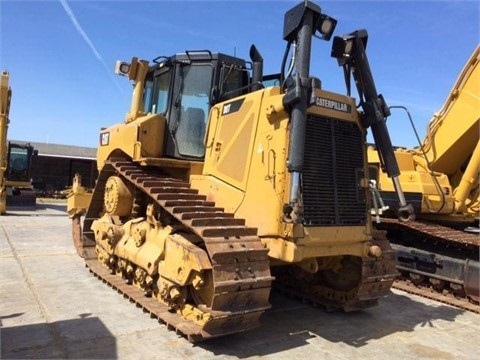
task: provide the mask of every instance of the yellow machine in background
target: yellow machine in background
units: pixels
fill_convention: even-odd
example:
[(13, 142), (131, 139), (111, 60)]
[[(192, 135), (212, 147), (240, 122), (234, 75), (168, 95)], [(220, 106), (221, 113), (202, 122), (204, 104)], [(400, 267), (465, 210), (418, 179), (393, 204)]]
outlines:
[(8, 120), (9, 113), (11, 94), (11, 89), (9, 85), (9, 72), (3, 71), (1, 75), (0, 84), (0, 157), (0, 214), (6, 214), (6, 197), (5, 176), (7, 168), (8, 151), (7, 138), (7, 134), (9, 119)]
[(30, 178), (31, 159), (36, 152), (30, 144), (21, 145), (8, 142), (7, 137), (11, 96), (12, 92), (9, 83), (9, 74), (6, 70), (1, 73), (0, 92), (0, 194), (0, 216), (6, 213), (7, 207), (35, 208), (36, 198)]
[[(407, 199), (414, 205), (417, 218), (440, 221), (445, 220), (452, 222), (472, 223), (479, 218), (480, 211), (479, 188), (480, 147), (479, 143), (480, 121), (480, 47), (477, 47), (461, 72), (445, 103), (439, 112), (434, 115), (428, 126), (427, 134), (420, 147), (412, 149), (399, 148), (394, 152), (401, 171), (400, 180)], [(394, 192), (391, 182), (383, 172), (379, 172), (378, 176), (382, 197), (387, 204), (394, 207), (389, 200)], [(368, 152), (369, 163), (379, 166), (380, 162), (377, 151), (371, 147)]]
[[(479, 137), (480, 129), (480, 47), (477, 47), (465, 65), (442, 108), (433, 117), (428, 125), (427, 134), (420, 146), (413, 149), (399, 148), (395, 150), (395, 155), (401, 171), (399, 178), (407, 200), (414, 206), (417, 218), (422, 222), (401, 225), (386, 219), (378, 227), (389, 231), (389, 237), (396, 251), (400, 270), (409, 274), (417, 284), (430, 283), (439, 291), (449, 290), (459, 294), (464, 294), (477, 304), (480, 299), (479, 290), (480, 274), (478, 224), (480, 213), (479, 187), (480, 149)], [(379, 194), (385, 205), (395, 210), (394, 191), (386, 174), (380, 171), (381, 163), (377, 152), (372, 146), (368, 152), (368, 161), (373, 168), (372, 177), (379, 186)], [(471, 234), (463, 230), (475, 233)]]
[[(343, 65), (352, 70), (356, 80), (364, 85), (361, 102), (364, 112), (357, 111), (355, 100), (348, 95), (336, 94), (322, 89), (320, 80), (310, 75), (312, 35), (329, 41), (337, 21), (322, 13), (318, 5), (305, 1), (285, 13), (284, 38), (287, 42), (280, 75), (263, 77), (263, 59), (253, 45), (250, 52), (251, 69), (243, 59), (208, 51), (192, 51), (155, 59), (152, 64), (134, 57), (130, 63), (117, 62), (116, 73), (127, 76), (134, 84), (131, 109), (124, 122), (101, 130), (97, 159), (99, 176), (90, 202), (78, 180), (68, 200), (74, 227), (74, 239), (90, 270), (148, 311), (194, 341), (246, 330), (258, 325), (259, 317), (269, 306), (269, 295), (272, 282), (286, 291), (332, 309), (356, 310), (375, 305), (378, 299), (388, 293), (396, 275), (394, 255), (386, 238), (371, 227), (366, 129), (372, 128), (396, 186), (402, 218), (406, 220), (412, 216), (398, 183), (398, 169), (383, 118), (387, 106), (376, 92), (365, 51), (367, 35), (365, 30), (334, 38), (332, 54)], [(291, 61), (286, 72), (287, 59), (291, 53)], [(83, 233), (79, 221), (84, 216)]]

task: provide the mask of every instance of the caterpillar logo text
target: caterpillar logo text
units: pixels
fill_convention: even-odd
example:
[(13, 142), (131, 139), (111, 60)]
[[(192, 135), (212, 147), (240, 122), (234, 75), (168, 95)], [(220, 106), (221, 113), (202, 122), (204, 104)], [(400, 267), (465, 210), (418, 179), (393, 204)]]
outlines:
[(351, 107), (349, 104), (340, 102), (333, 100), (319, 97), (315, 97), (315, 105), (325, 108), (343, 112), (346, 113), (350, 113), (351, 111)]

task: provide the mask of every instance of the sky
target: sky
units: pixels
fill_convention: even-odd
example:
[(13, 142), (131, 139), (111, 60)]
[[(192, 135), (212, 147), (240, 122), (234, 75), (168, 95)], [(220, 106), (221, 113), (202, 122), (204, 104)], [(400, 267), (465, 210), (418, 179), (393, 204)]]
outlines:
[[(122, 122), (130, 106), (132, 84), (125, 78), (114, 75), (115, 60), (130, 61), (133, 56), (149, 60), (161, 55), (167, 56), (190, 49), (207, 49), (249, 59), (249, 46), (254, 43), (264, 58), (264, 74), (279, 72), (286, 43), (282, 38), (284, 13), (300, 1), (225, 1), (157, 1), (0, 0), (0, 70), (9, 70), (12, 93), (8, 139), (92, 147), (97, 147), (100, 128)], [(367, 52), (377, 89), (385, 98), (388, 105), (406, 105), (412, 116), (422, 140), (432, 115), (442, 107), (462, 68), (480, 41), (480, 3), (476, 1), (324, 1), (316, 1), (322, 12), (338, 20), (334, 35), (343, 35), (359, 29), (366, 29), (369, 35)], [(332, 41), (313, 40), (311, 74), (321, 80), (323, 89), (346, 94), (342, 69), (330, 55)], [(411, 147), (418, 145), (406, 114), (395, 109), (387, 123), (393, 145)]]

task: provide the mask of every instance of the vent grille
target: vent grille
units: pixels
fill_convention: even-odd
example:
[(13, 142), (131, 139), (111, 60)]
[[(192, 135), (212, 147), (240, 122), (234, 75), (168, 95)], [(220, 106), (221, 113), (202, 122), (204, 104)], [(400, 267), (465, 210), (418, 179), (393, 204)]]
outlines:
[(356, 124), (326, 118), (309, 116), (307, 119), (306, 130), (304, 168), (302, 177), (303, 193), (304, 217), (306, 226), (332, 226), (363, 225), (366, 221), (367, 210), (364, 190), (359, 187), (360, 181), (364, 176), (363, 164), (364, 166), (363, 151), (364, 142), (362, 133)]

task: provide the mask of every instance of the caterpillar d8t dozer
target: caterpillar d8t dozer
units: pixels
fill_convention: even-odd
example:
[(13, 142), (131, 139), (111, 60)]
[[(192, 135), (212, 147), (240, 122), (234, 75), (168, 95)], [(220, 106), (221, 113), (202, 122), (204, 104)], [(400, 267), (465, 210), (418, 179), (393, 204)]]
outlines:
[[(244, 331), (257, 326), (261, 315), (269, 306), (269, 295), (272, 284), (314, 303), (348, 311), (366, 308), (388, 293), (396, 274), (395, 257), (383, 233), (375, 231), (371, 225), (366, 138), (367, 126), (375, 132), (379, 148), (392, 170), (390, 175), (396, 180), (395, 159), (383, 119), (384, 101), (376, 93), (365, 53), (362, 60), (351, 67), (361, 67), (362, 77), (372, 91), (363, 102), (365, 112), (358, 112), (354, 98), (322, 90), (320, 79), (310, 76), (311, 46), (313, 35), (329, 41), (337, 21), (322, 13), (318, 6), (307, 0), (285, 13), (284, 38), (287, 44), (280, 75), (263, 76), (261, 55), (254, 46), (250, 49), (251, 65), (242, 59), (208, 51), (192, 51), (155, 59), (152, 64), (134, 57), (130, 63), (117, 62), (117, 73), (126, 75), (134, 84), (131, 109), (123, 123), (101, 130), (98, 157), (99, 176), (91, 200), (78, 182), (69, 198), (69, 213), (73, 220), (75, 238), (90, 270), (155, 316), (193, 341)], [(352, 47), (349, 38), (337, 37), (333, 55), (348, 57)], [(411, 217), (399, 196), (403, 219)], [(79, 222), (84, 214), (83, 233)]]
[[(418, 221), (405, 224), (388, 218), (389, 211), (384, 212), (386, 217), (376, 226), (387, 231), (397, 253), (398, 267), (402, 273), (420, 288), (428, 286), (441, 293), (448, 292), (456, 297), (469, 299), (472, 304), (459, 305), (480, 313), (480, 272), (478, 224), (480, 213), (479, 184), (480, 156), (479, 130), (480, 124), (480, 48), (478, 45), (460, 73), (444, 105), (433, 117), (429, 123), (426, 136), (417, 148), (399, 148), (394, 151), (401, 171), (400, 181), (408, 201), (414, 206)], [(372, 176), (380, 186), (378, 192), (386, 207), (395, 210), (394, 190), (383, 171), (376, 151), (373, 147), (368, 150), (368, 159), (373, 169)]]

